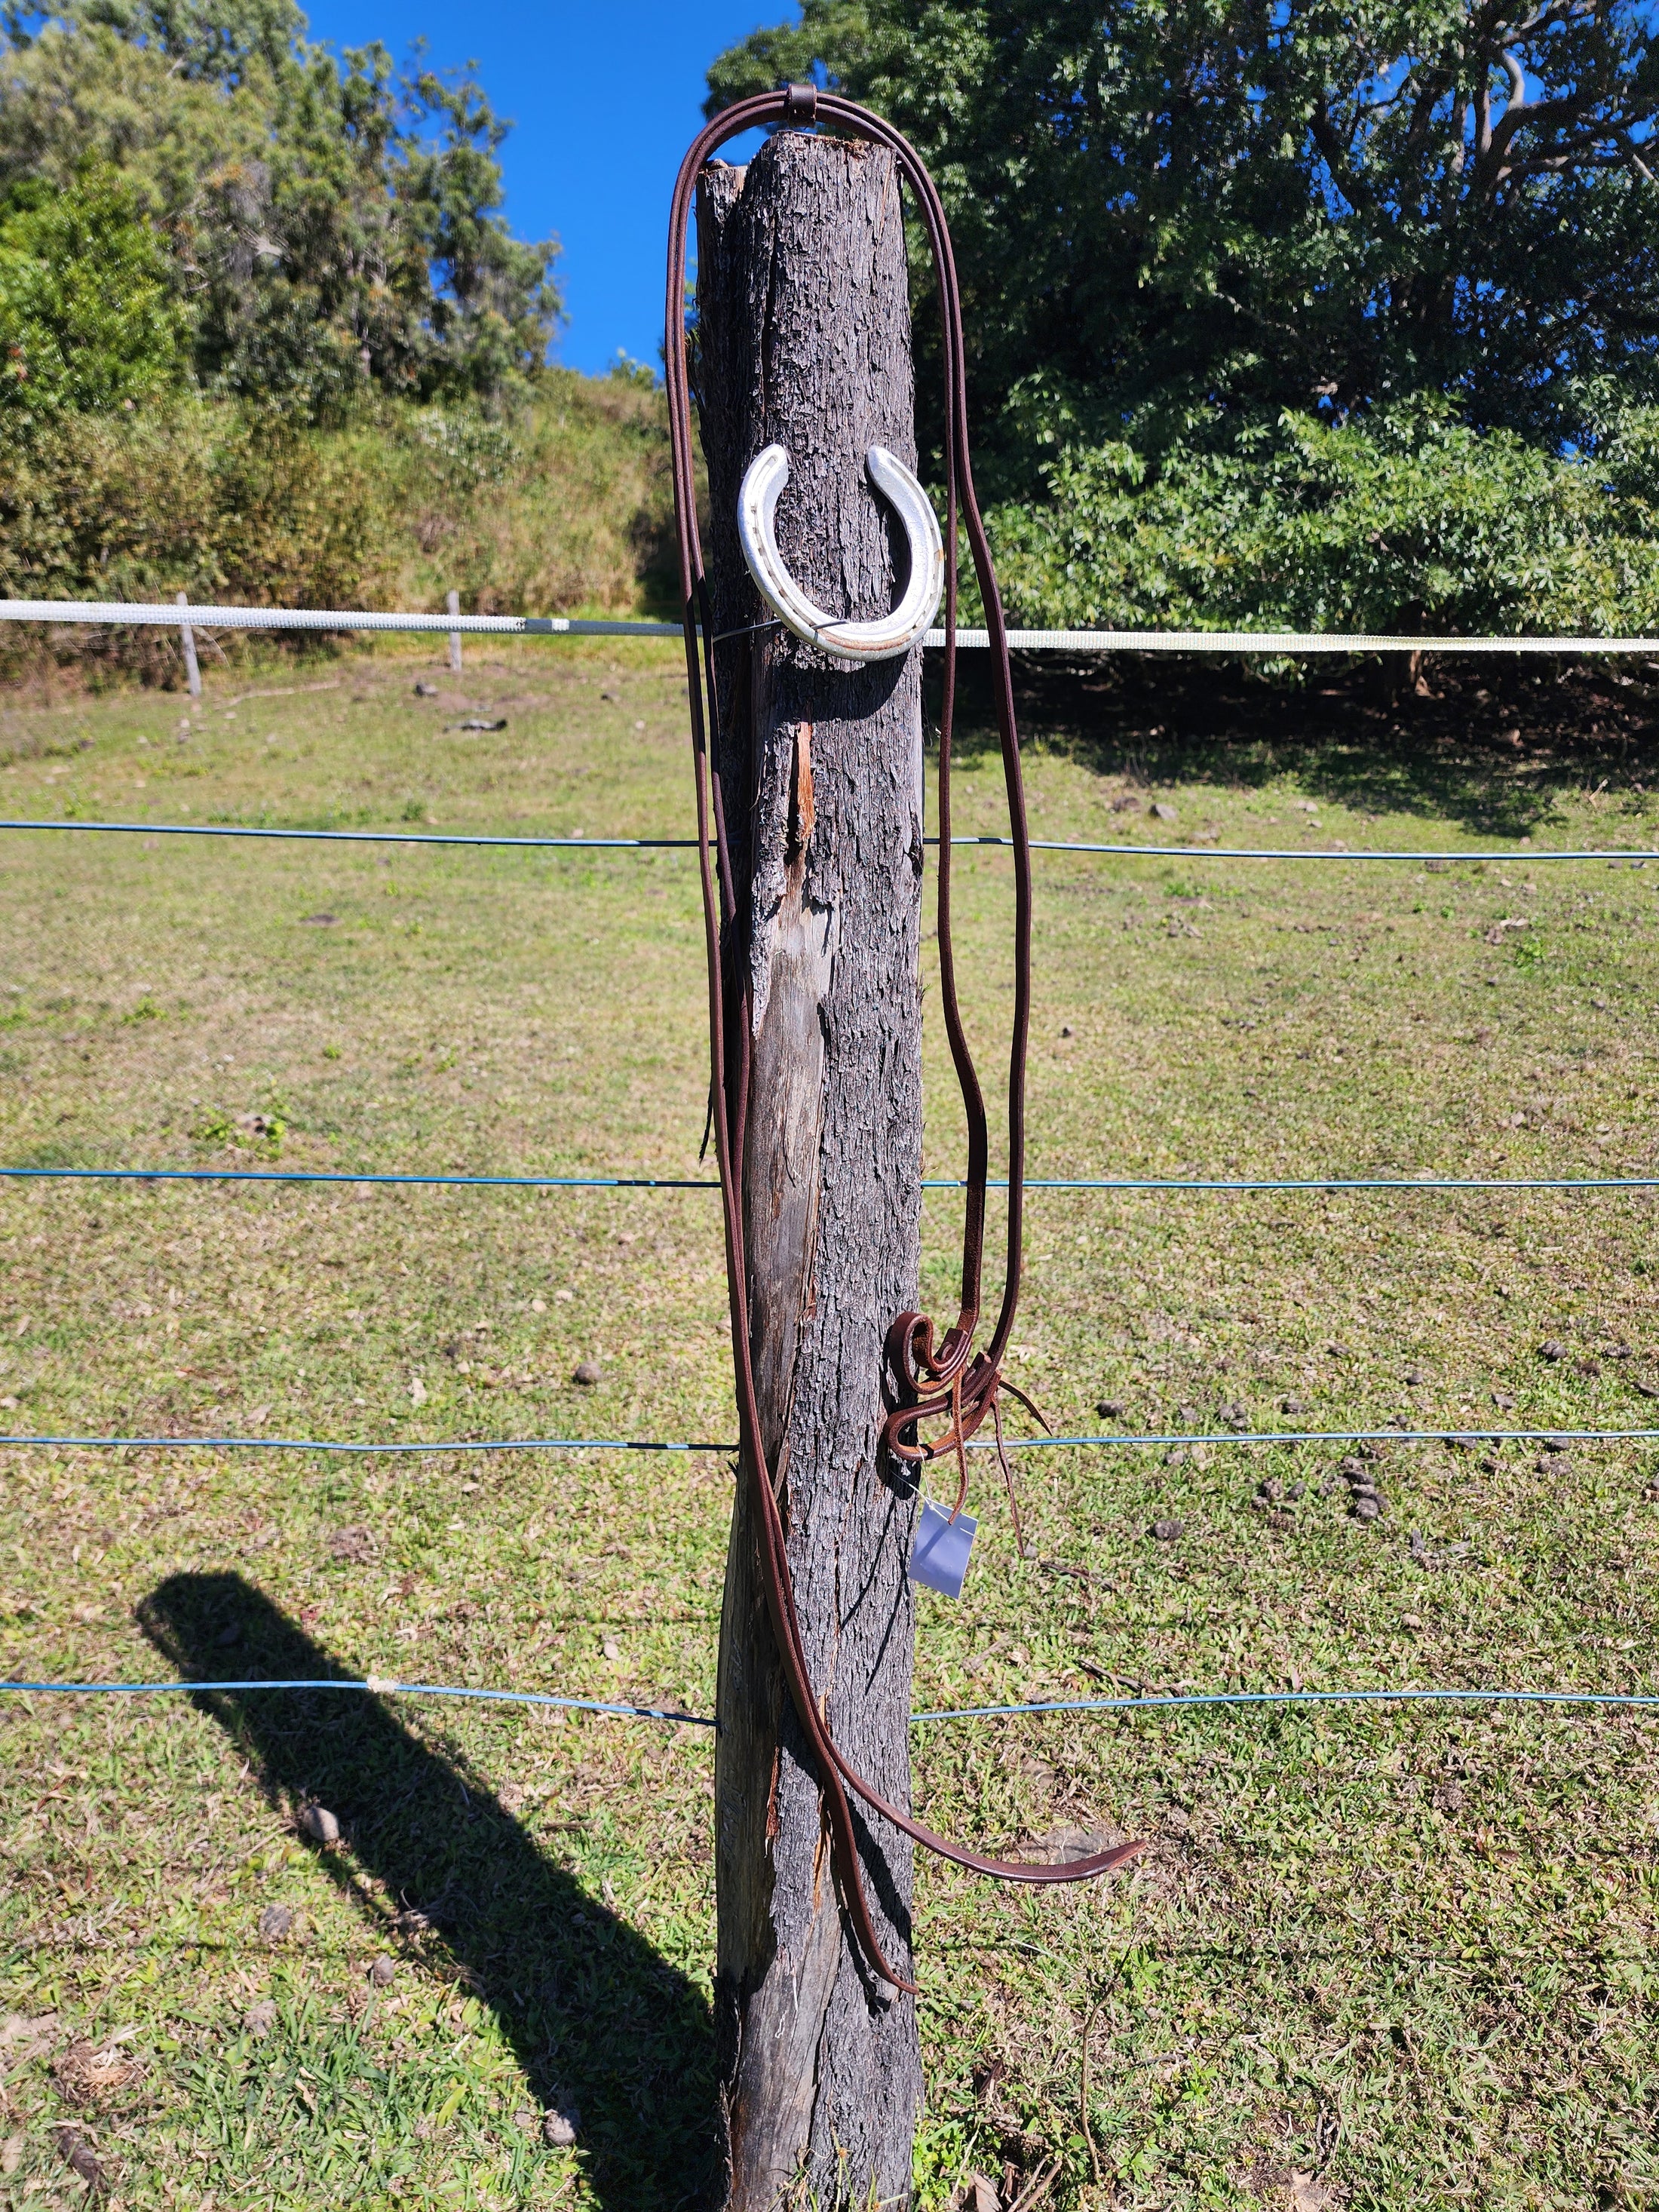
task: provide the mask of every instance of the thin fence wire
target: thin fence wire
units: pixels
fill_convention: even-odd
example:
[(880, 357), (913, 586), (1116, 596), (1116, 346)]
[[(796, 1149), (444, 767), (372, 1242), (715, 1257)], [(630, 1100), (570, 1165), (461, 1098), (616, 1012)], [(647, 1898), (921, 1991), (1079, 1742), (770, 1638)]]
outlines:
[(0, 831), (45, 830), (83, 833), (316, 842), (451, 847), (480, 847), (530, 850), (696, 849), (696, 840), (684, 837), (567, 837), (380, 830), (328, 830), (222, 823), (187, 824), (138, 821), (105, 822), (64, 818), (0, 820)]
[(673, 1709), (506, 1689), (403, 1682), (371, 1675), (362, 1680), (282, 1678), (204, 1681), (105, 1682), (0, 1682), (0, 1693), (138, 1696), (268, 1692), (337, 1692), (442, 1698), (585, 1711), (613, 1717), (647, 1719), (714, 1729), (719, 1724), (714, 1718)]
[[(1387, 1193), (1583, 1192), (1659, 1189), (1659, 1176), (1604, 1177), (1466, 1178), (1416, 1176), (1409, 1177), (1253, 1178), (1025, 1178), (1025, 1192), (1079, 1192), (1215, 1194)], [(702, 1178), (477, 1175), (427, 1173), (121, 1168), (113, 1169), (0, 1167), (0, 1181), (179, 1182), (183, 1183), (402, 1186), (445, 1188), (614, 1188), (718, 1190), (718, 1180)], [(923, 1191), (956, 1191), (970, 1188), (965, 1178), (924, 1178)], [(1006, 1178), (990, 1177), (984, 1187), (990, 1190), (1006, 1190)]]
[[(1328, 1445), (1365, 1443), (1447, 1443), (1463, 1445), (1532, 1442), (1562, 1449), (1577, 1443), (1659, 1442), (1659, 1428), (1496, 1428), (1472, 1422), (1455, 1428), (1379, 1427), (1337, 1431), (1109, 1432), (969, 1440), (967, 1450), (989, 1452), (1069, 1449), (1171, 1448), (1197, 1445), (1244, 1446)], [(551, 1437), (453, 1440), (336, 1440), (199, 1434), (134, 1436), (0, 1434), (0, 1447), (77, 1449), (258, 1450), (361, 1455), (469, 1454), (503, 1451), (597, 1451), (731, 1455), (738, 1451), (738, 1443)]]
[(360, 1441), (204, 1435), (154, 1436), (34, 1435), (0, 1435), (0, 1447), (106, 1449), (222, 1449), (312, 1452), (347, 1455), (472, 1454), (501, 1451), (611, 1451), (664, 1454), (730, 1455), (738, 1449), (734, 1443), (574, 1437), (532, 1437), (444, 1441)]
[[(679, 635), (678, 624), (523, 617), (0, 600), (0, 620), (240, 629), (610, 636)], [(1393, 652), (1484, 654), (1659, 655), (1659, 639), (1430, 638), (1352, 634), (1019, 630), (1009, 635), (1016, 649), (1083, 653), (1116, 652), (1293, 655)], [(913, 1713), (912, 1725), (1053, 1714), (1223, 1708), (1464, 1703), (1644, 1710), (1659, 1707), (1659, 1695), (1583, 1691), (1433, 1688), (1165, 1693), (992, 1705)], [(511, 1690), (407, 1683), (372, 1676), (355, 1682), (334, 1679), (151, 1683), (2, 1682), (0, 1693), (79, 1696), (344, 1692), (502, 1703), (714, 1729), (714, 1718), (672, 1709)], [(353, 1455), (606, 1450), (730, 1455), (735, 1444), (568, 1437), (368, 1443), (244, 1437), (90, 1437), (0, 1435), (0, 1446), (58, 1449), (283, 1450)], [(1115, 1433), (1006, 1439), (1007, 1449), (1328, 1445), (1372, 1443), (1651, 1443), (1659, 1429), (1414, 1429), (1396, 1425), (1369, 1430)], [(1537, 849), (1524, 842), (1505, 849), (1243, 848), (1201, 844), (1034, 839), (1035, 849), (1148, 859), (1433, 864), (1597, 862), (1644, 864), (1655, 852), (1628, 848)], [(695, 840), (652, 837), (510, 837), (478, 833), (305, 830), (250, 825), (9, 820), (0, 830), (567, 851), (689, 849)], [(1633, 1190), (1659, 1187), (1659, 1177), (1456, 1178), (1426, 1176), (1407, 1178), (1042, 1178), (1031, 1189), (1178, 1193)], [(714, 1188), (714, 1182), (684, 1178), (435, 1176), (266, 1170), (9, 1170), (0, 1173), (15, 1180), (367, 1184), (555, 1188)], [(1006, 836), (958, 836), (954, 846), (1007, 848)], [(987, 632), (957, 631), (958, 647), (986, 647)], [(962, 1188), (957, 1179), (928, 1179), (924, 1188)]]
[[(1637, 1710), (1659, 1708), (1659, 1694), (1631, 1692), (1461, 1687), (1387, 1687), (1364, 1689), (1173, 1692), (1036, 1701), (911, 1712), (910, 1725), (1062, 1714), (1184, 1709), (1439, 1704), (1511, 1705)], [(717, 1718), (680, 1710), (510, 1689), (412, 1683), (371, 1675), (359, 1680), (329, 1678), (131, 1682), (0, 1681), (0, 1694), (40, 1696), (128, 1696), (243, 1694), (252, 1692), (336, 1692), (448, 1698), (587, 1712), (607, 1717), (644, 1720), (718, 1729)]]
[(1160, 1693), (1047, 1701), (913, 1712), (911, 1724), (1058, 1713), (1183, 1708), (1446, 1703), (1589, 1705), (1594, 1707), (1659, 1708), (1659, 1694), (1566, 1690), (1458, 1688), (1455, 1687)]
[[(491, 848), (512, 850), (696, 850), (696, 839), (663, 836), (543, 836), (398, 830), (325, 830), (284, 826), (91, 820), (53, 817), (0, 819), (0, 831), (222, 838), (329, 843)], [(1181, 859), (1297, 862), (1379, 862), (1442, 866), (1559, 862), (1643, 865), (1659, 857), (1659, 848), (1534, 848), (1522, 840), (1507, 848), (1227, 848), (1204, 843), (1186, 845), (1032, 838), (1031, 850), (1158, 860)], [(1012, 841), (1003, 834), (953, 836), (952, 848), (1011, 848)], [(933, 848), (939, 840), (929, 835), (923, 842)]]
[[(1576, 1443), (1659, 1441), (1659, 1428), (1496, 1428), (1473, 1421), (1455, 1428), (1387, 1426), (1342, 1431), (1116, 1432), (1003, 1438), (1003, 1449), (1012, 1452), (1065, 1448), (1172, 1448), (1201, 1444), (1250, 1446), (1320, 1445), (1364, 1443), (1446, 1443), (1463, 1444), (1530, 1442), (1560, 1447)], [(975, 1439), (968, 1449), (995, 1451), (997, 1443)]]
[[(1359, 862), (1530, 865), (1533, 861), (1621, 862), (1638, 866), (1659, 856), (1659, 848), (1534, 848), (1524, 839), (1508, 848), (1349, 848), (1342, 844), (1315, 848), (1267, 848), (1222, 847), (1206, 842), (1184, 845), (1146, 844), (1131, 841), (1106, 842), (1032, 839), (1033, 850), (1146, 858), (1300, 862)], [(952, 837), (952, 846), (1008, 847), (1012, 842), (1004, 835)]]
[[(719, 1189), (719, 1182), (707, 1179), (630, 1176), (572, 1176), (322, 1171), (187, 1170), (132, 1168), (86, 1169), (0, 1167), (0, 1180), (63, 1181), (132, 1181), (153, 1182), (353, 1185), (440, 1188)], [(927, 1187), (966, 1187), (954, 1183)]]
[[(643, 620), (589, 620), (556, 617), (477, 615), (365, 610), (298, 610), (186, 604), (6, 599), (0, 599), (0, 620), (54, 624), (290, 632), (440, 634), (505, 636), (682, 636), (680, 623)], [(1285, 656), (1391, 653), (1659, 656), (1659, 638), (1636, 636), (1470, 636), (1276, 630), (1205, 630), (1018, 629), (1006, 632), (1013, 650), (1077, 653), (1127, 653)], [(957, 649), (988, 650), (990, 634), (984, 629), (957, 628)], [(927, 647), (943, 647), (946, 633), (938, 627), (924, 635)]]
[[(124, 623), (241, 629), (455, 632), (477, 635), (678, 635), (677, 624), (343, 611), (298, 611), (112, 603), (0, 600), (0, 620)], [(1295, 653), (1393, 652), (1659, 653), (1659, 639), (1459, 639), (1357, 634), (1018, 631), (1010, 641), (1028, 649)], [(564, 850), (687, 849), (690, 839), (512, 837), (480, 833), (316, 830), (258, 825), (8, 820), (0, 830)], [(1659, 1178), (1455, 1178), (1424, 1176), (1407, 1178), (1050, 1178), (1033, 1180), (1033, 1189), (1210, 1193), (1387, 1191), (1632, 1190), (1659, 1187)], [(1633, 848), (1459, 850), (1225, 848), (1208, 843), (1174, 846), (1116, 841), (1035, 840), (1036, 848), (1129, 857), (1291, 861), (1434, 863), (1572, 861), (1644, 862), (1656, 853)], [(734, 1445), (621, 1439), (556, 1438), (365, 1443), (252, 1437), (125, 1437), (0, 1436), (0, 1444), (76, 1449), (215, 1449), (411, 1453), (528, 1449), (731, 1452)], [(716, 1188), (713, 1182), (686, 1178), (430, 1176), (270, 1170), (9, 1169), (0, 1174), (15, 1180), (394, 1184), (470, 1188)], [(1008, 1439), (1009, 1449), (1451, 1441), (1653, 1441), (1659, 1431), (1455, 1431), (1392, 1428), (1371, 1431), (1118, 1434)], [(991, 835), (953, 838), (953, 845), (1006, 848), (1008, 837)], [(958, 644), (984, 646), (986, 632), (957, 632)], [(962, 1188), (959, 1179), (929, 1179), (924, 1188)]]

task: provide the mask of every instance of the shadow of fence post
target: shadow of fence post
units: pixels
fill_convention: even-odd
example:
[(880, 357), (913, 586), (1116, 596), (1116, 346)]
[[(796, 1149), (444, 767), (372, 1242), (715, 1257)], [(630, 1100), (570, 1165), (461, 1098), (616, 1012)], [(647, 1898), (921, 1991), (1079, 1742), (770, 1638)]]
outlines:
[[(192, 1700), (222, 1727), (273, 1798), (323, 1802), (342, 1823), (343, 1850), (310, 1846), (342, 1893), (351, 1896), (382, 1941), (431, 1972), (450, 1974), (494, 2010), (539, 2100), (580, 2112), (580, 2143), (590, 2184), (609, 2212), (662, 2212), (701, 2203), (710, 2191), (716, 2146), (712, 2030), (705, 1996), (641, 1936), (544, 1855), (482, 1779), (422, 1741), (372, 1693), (201, 1691)], [(137, 1618), (149, 1639), (185, 1680), (224, 1672), (226, 1631), (234, 1626), (237, 1671), (274, 1678), (362, 1679), (338, 1663), (254, 1586), (233, 1571), (173, 1575), (141, 1602)], [(379, 1878), (385, 1901), (362, 1887), (357, 1874)]]

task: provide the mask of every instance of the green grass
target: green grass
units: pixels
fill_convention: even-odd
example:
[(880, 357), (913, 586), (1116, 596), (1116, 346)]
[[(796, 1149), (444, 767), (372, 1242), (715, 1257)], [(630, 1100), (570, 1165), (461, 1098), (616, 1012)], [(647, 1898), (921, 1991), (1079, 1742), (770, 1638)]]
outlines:
[[(0, 1764), (1, 2203), (76, 2203), (69, 2123), (124, 2206), (693, 2204), (713, 2141), (708, 1733), (392, 1698), (204, 1695), (196, 1700), (7, 1703)], [(971, 2170), (1058, 2206), (1637, 2206), (1656, 2193), (1656, 1722), (1645, 1715), (1465, 1707), (1133, 1714), (919, 1728), (916, 1792), (934, 1822), (995, 1844), (1081, 1827), (1154, 1839), (1133, 1874), (1087, 1892), (1017, 1896), (928, 1864), (918, 1885), (927, 2100), (917, 2152), (924, 2203), (941, 2208)], [(702, 1129), (702, 951), (691, 859), (27, 836), (0, 842), (0, 1164), (694, 1174)], [(1376, 869), (1048, 856), (1040, 860), (1032, 1173), (1654, 1173), (1659, 868), (1546, 867), (1516, 844), (1509, 864)], [(720, 1439), (732, 1429), (713, 1195), (39, 1184), (0, 1196), (0, 1398), (27, 1433), (229, 1433), (444, 1441), (538, 1433)], [(462, 1454), (371, 1458), (52, 1449), (0, 1454), (0, 1664), (8, 1676), (378, 1674), (710, 1707), (730, 1475), (721, 1459)], [(1020, 1564), (984, 1477), (980, 1553), (961, 1604), (922, 1595), (917, 1698), (927, 1707), (1147, 1687), (1459, 1684), (1656, 1689), (1656, 1452), (1382, 1447), (1383, 1519), (1355, 1521), (1331, 1449), (1033, 1453), (1018, 1465), (1044, 1568)], [(1647, 1196), (1035, 1196), (1013, 1375), (1058, 1427), (1655, 1425), (1654, 1203)], [(211, 686), (202, 711), (138, 694), (0, 713), (0, 811), (9, 816), (684, 834), (690, 807), (675, 653), (553, 647), (481, 659), (424, 702), (396, 653)], [(1625, 773), (1600, 793), (1567, 748), (1390, 763), (1339, 710), (1281, 698), (1276, 732), (1189, 741), (1128, 692), (1069, 725), (1037, 695), (1030, 777), (1039, 835), (1168, 836), (1148, 798), (1221, 842), (1458, 845), (1496, 817), (1544, 843), (1652, 841), (1656, 811)], [(1006, 855), (960, 861), (972, 1025), (992, 1075), (1009, 990)], [(927, 1171), (957, 1173), (961, 1133), (929, 990)], [(926, 1293), (948, 1304), (957, 1201), (927, 1199)], [(969, 748), (961, 826), (998, 826), (995, 764)], [(543, 2112), (575, 2108), (575, 2148), (544, 2141)], [(474, 708), (508, 717), (500, 736), (445, 730)], [(318, 1802), (344, 1832), (325, 1849), (301, 1822)]]

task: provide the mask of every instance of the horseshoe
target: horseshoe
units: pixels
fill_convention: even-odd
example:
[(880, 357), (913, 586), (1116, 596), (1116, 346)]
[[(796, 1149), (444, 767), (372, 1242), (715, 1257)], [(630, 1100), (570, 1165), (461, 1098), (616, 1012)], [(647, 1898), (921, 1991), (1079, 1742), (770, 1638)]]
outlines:
[(744, 474), (738, 504), (738, 533), (746, 564), (763, 599), (786, 627), (801, 640), (856, 660), (870, 661), (903, 656), (932, 624), (943, 592), (945, 562), (940, 529), (931, 503), (915, 475), (889, 451), (878, 444), (868, 450), (865, 462), (871, 482), (892, 506), (904, 526), (909, 548), (909, 577), (901, 600), (888, 614), (869, 623), (835, 618), (811, 601), (792, 578), (776, 542), (775, 523), (777, 501), (789, 475), (789, 457), (781, 444), (773, 444), (758, 453)]

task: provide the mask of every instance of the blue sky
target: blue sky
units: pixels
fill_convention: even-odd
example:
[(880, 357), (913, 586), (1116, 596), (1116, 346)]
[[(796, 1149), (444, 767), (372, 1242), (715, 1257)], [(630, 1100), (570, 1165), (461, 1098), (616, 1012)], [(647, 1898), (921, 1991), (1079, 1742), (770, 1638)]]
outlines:
[(658, 368), (668, 201), (680, 157), (700, 124), (706, 67), (716, 53), (759, 26), (796, 18), (791, 0), (596, 0), (584, 6), (568, 0), (493, 0), (488, 6), (459, 9), (428, 0), (304, 0), (313, 38), (342, 47), (380, 39), (400, 59), (412, 40), (424, 35), (431, 61), (443, 66), (474, 60), (495, 109), (515, 123), (502, 151), (510, 226), (522, 237), (558, 234), (563, 248), (556, 268), (569, 314), (556, 354), (568, 367), (601, 372), (622, 351)]

